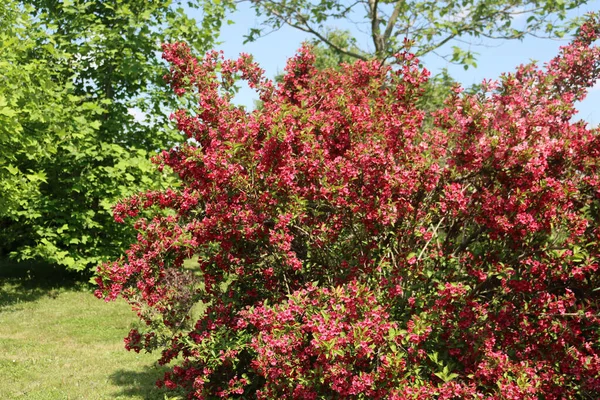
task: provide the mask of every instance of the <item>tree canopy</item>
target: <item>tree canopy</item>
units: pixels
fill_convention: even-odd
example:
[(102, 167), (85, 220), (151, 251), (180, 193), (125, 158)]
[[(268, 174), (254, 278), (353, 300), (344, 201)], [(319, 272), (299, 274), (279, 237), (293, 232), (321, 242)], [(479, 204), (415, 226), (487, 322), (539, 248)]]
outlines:
[[(463, 48), (464, 41), (482, 38), (501, 39), (521, 39), (529, 35), (548, 37), (561, 37), (572, 30), (580, 21), (567, 19), (567, 12), (584, 4), (588, 0), (469, 0), (463, 1), (385, 0), (360, 0), (354, 1), (324, 0), (253, 0), (252, 4), (258, 16), (262, 17), (263, 28), (252, 29), (247, 40), (255, 40), (263, 34), (287, 25), (308, 33), (335, 52), (352, 58), (365, 60), (373, 57), (386, 60), (403, 48), (405, 37), (414, 42), (411, 51), (419, 57), (429, 53), (435, 53), (447, 43), (453, 44), (453, 51), (448, 58), (452, 61), (467, 66), (475, 64), (475, 56), (472, 50)], [(346, 26), (351, 24), (371, 38), (370, 48), (360, 48), (339, 40), (339, 32), (332, 28), (340, 28), (340, 23)]]
[(0, 196), (1, 251), (22, 258), (39, 258), (71, 268), (86, 268), (119, 253), (132, 238), (130, 228), (113, 224), (111, 208), (115, 200), (133, 192), (166, 186), (168, 174), (160, 174), (150, 166), (149, 158), (161, 148), (168, 148), (183, 140), (168, 123), (170, 112), (189, 103), (189, 98), (177, 96), (168, 90), (163, 79), (165, 68), (159, 56), (161, 42), (184, 39), (198, 55), (213, 46), (227, 5), (208, 1), (190, 2), (189, 6), (202, 8), (204, 17), (201, 24), (188, 17), (180, 2), (135, 0), (98, 1), (9, 0), (3, 3), (0, 37), (0, 119), (0, 173), (2, 189)]

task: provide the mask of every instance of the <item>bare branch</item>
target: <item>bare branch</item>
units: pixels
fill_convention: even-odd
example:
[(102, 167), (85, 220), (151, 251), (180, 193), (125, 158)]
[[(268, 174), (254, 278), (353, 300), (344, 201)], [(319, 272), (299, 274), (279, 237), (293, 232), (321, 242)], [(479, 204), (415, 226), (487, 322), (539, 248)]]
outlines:
[(425, 47), (415, 53), (416, 57), (420, 57), (439, 48), (451, 40), (459, 36), (462, 31), (457, 31), (457, 33), (453, 34), (451, 34), (441, 41), (436, 44)]
[(398, 0), (390, 17), (387, 23), (386, 28), (384, 32), (383, 38), (383, 42), (386, 44), (386, 48), (394, 27), (399, 16), (401, 8), (404, 3), (404, 0)]
[(369, 13), (371, 21), (371, 34), (377, 56), (380, 56), (382, 51), (382, 46), (380, 33), (379, 26), (379, 21), (377, 9), (378, 7), (378, 0), (369, 0)]
[(369, 59), (363, 55), (347, 50), (330, 41), (327, 37), (311, 26), (303, 15), (296, 11), (295, 14), (296, 19), (303, 25), (293, 22), (292, 20), (276, 10), (272, 9), (269, 9), (270, 12), (284, 23), (294, 28), (313, 35), (317, 37), (321, 41), (339, 53), (365, 61)]

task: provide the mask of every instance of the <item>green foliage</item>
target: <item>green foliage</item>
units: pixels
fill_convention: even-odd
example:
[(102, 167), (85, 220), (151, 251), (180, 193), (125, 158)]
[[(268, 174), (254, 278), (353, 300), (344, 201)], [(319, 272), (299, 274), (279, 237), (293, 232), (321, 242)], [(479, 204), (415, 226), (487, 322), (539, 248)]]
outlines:
[[(344, 53), (337, 51), (335, 51), (333, 47), (328, 46), (322, 42), (314, 39), (310, 42), (314, 47), (313, 51), (316, 58), (315, 63), (315, 67), (321, 70), (328, 68), (335, 68), (344, 63), (353, 63), (356, 59), (356, 58)], [(337, 47), (343, 49), (359, 54), (361, 53), (355, 39), (348, 30), (334, 29), (328, 29), (326, 32), (326, 36), (328, 40)]]
[(0, 253), (23, 259), (37, 258), (72, 269), (85, 269), (122, 252), (131, 239), (131, 226), (114, 224), (111, 209), (117, 199), (145, 190), (162, 188), (173, 183), (167, 171), (160, 173), (151, 168), (150, 157), (159, 150), (171, 147), (185, 139), (168, 126), (169, 114), (175, 109), (189, 105), (189, 98), (176, 96), (167, 90), (162, 78), (166, 70), (158, 55), (160, 43), (174, 39), (185, 40), (197, 54), (213, 45), (228, 3), (195, 1), (190, 6), (204, 8), (204, 18), (201, 24), (188, 17), (179, 2), (135, 0), (101, 1), (82, 0), (58, 2), (47, 0), (7, 1), (0, 13)]

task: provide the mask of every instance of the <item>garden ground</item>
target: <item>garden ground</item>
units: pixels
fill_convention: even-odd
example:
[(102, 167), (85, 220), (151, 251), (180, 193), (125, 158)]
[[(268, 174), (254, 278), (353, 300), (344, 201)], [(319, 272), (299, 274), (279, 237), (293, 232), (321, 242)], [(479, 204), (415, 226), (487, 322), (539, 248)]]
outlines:
[(165, 399), (167, 392), (156, 388), (154, 384), (157, 378), (162, 377), (163, 368), (154, 366), (156, 355), (127, 352), (123, 345), (123, 338), (130, 329), (137, 326), (138, 319), (124, 301), (106, 303), (95, 298), (89, 285), (78, 283), (73, 278), (58, 270), (32, 264), (15, 265), (0, 259), (0, 377), (0, 399), (54, 400), (59, 399)]

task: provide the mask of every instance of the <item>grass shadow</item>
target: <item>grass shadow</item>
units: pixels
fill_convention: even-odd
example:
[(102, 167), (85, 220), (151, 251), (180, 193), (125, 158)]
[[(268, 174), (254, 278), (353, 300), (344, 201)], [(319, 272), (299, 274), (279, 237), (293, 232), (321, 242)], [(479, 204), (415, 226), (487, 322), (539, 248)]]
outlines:
[(61, 292), (67, 290), (89, 290), (89, 285), (86, 281), (84, 274), (72, 271), (67, 271), (63, 268), (43, 263), (35, 262), (17, 262), (0, 257), (0, 311), (3, 311), (17, 304), (34, 301), (45, 296), (55, 298)]
[(111, 382), (123, 389), (114, 395), (122, 396), (143, 398), (149, 400), (165, 400), (165, 395), (171, 398), (184, 395), (181, 392), (169, 390), (165, 388), (157, 388), (156, 381), (164, 376), (164, 373), (171, 369), (167, 367), (159, 367), (154, 366), (146, 368), (144, 372), (137, 371), (119, 370), (110, 375)]

